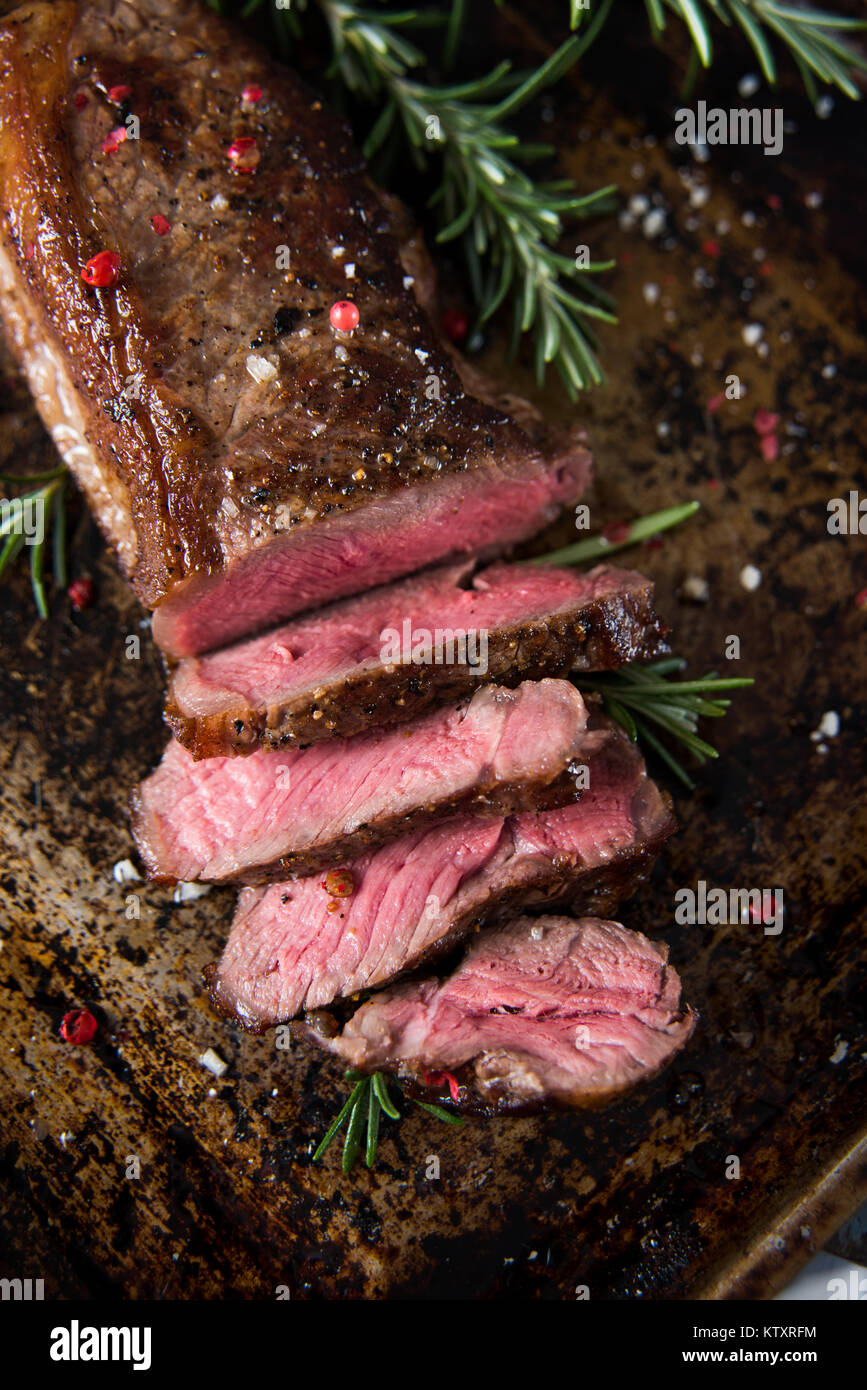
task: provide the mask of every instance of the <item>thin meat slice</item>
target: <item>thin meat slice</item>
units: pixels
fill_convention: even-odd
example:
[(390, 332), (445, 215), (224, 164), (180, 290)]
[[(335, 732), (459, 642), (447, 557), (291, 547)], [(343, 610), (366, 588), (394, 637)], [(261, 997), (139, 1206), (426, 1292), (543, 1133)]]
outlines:
[(490, 679), (506, 685), (577, 670), (600, 670), (655, 657), (667, 650), (662, 626), (652, 607), (653, 584), (637, 573), (600, 565), (587, 574), (549, 566), (497, 564), (472, 574), (472, 562), (438, 569), (344, 602), (258, 637), (211, 654), (182, 660), (172, 674), (166, 716), (178, 739), (198, 758), (249, 752), (258, 747), (298, 746), (336, 736), (347, 737), (369, 727), (408, 721), (435, 703), (456, 699)]
[[(502, 405), (446, 352), (423, 305), (430, 288), (413, 274), (420, 257), (398, 211), (374, 187), (343, 123), (289, 70), (206, 7), (189, 0), (59, 0), (22, 6), (0, 24), (0, 283), (5, 321), (40, 412), (142, 602), (154, 609), (153, 636), (173, 658), (215, 649), (306, 610), (450, 558), (502, 552), (541, 528), (581, 495), (592, 468), (582, 432), (548, 432), (527, 404)], [(349, 299), (360, 317), (353, 332), (331, 324), (331, 309)], [(95, 283), (87, 265), (99, 254), (117, 257), (108, 282)], [(262, 92), (254, 103), (242, 98), (251, 86)]]
[(647, 776), (641, 754), (619, 729), (595, 718), (599, 727), (585, 738), (581, 756), (586, 759), (587, 785), (576, 802), (562, 809), (495, 819), (459, 817), (433, 829), (415, 832), (352, 862), (342, 876), (352, 891), (348, 897), (332, 898), (321, 875), (259, 889), (243, 888), (227, 945), (217, 966), (206, 973), (213, 1003), (255, 1032), (389, 981), (452, 948), (464, 935), (503, 915), (530, 906), (569, 904), (573, 911), (608, 913), (645, 878), (662, 843), (675, 827), (668, 800)]
[(489, 685), (466, 702), (430, 713), (410, 725), (283, 752), (260, 751), (247, 758), (216, 758), (198, 762), (173, 740), (155, 771), (141, 784), (134, 798), (133, 829), (150, 876), (164, 880), (238, 881), (256, 883), (303, 873), (352, 857), (369, 847), (461, 811), (490, 814), (562, 804), (575, 794), (569, 767), (581, 751), (588, 714), (579, 693), (566, 681), (525, 682), (515, 692)]
[(442, 981), (432, 978), (396, 986), (377, 994), (359, 1008), (339, 1033), (327, 1016), (315, 1018), (304, 1030), (307, 1035), (361, 1071), (390, 1070), (423, 1086), (449, 1089), (436, 1099), (451, 1100), (464, 1109), (497, 1112), (534, 1109), (546, 1105), (581, 1108), (600, 1106), (657, 1072), (685, 1045), (695, 1027), (695, 1013), (681, 1003), (680, 979), (668, 962), (668, 948), (611, 920), (546, 916), (518, 920), (478, 936), (455, 971)]

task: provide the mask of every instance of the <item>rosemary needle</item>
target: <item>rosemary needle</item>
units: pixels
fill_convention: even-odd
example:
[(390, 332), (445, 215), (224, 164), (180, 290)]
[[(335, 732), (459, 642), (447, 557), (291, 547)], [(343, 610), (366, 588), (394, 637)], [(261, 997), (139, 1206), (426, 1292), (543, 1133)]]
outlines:
[[(29, 475), (0, 474), (0, 483), (27, 489), (12, 500), (4, 499), (9, 510), (0, 527), (0, 539), (6, 538), (0, 553), (0, 579), (9, 570), (26, 543), (30, 552), (29, 561), (32, 592), (39, 617), (44, 620), (48, 615), (48, 603), (44, 576), (49, 537), (52, 550), (52, 569), (56, 585), (66, 587), (66, 555), (65, 494), (67, 469), (62, 465), (50, 471)], [(30, 541), (23, 533), (23, 525), (15, 519), (22, 518), (24, 508), (41, 511), (43, 520), (41, 539)]]
[(359, 1148), (365, 1109), (364, 1101), (371, 1090), (370, 1078), (365, 1078), (357, 1087), (356, 1099), (349, 1115), (346, 1138), (343, 1151), (342, 1166), (344, 1173), (348, 1173), (353, 1167)]
[(620, 538), (611, 541), (602, 534), (586, 538), (562, 549), (522, 562), (536, 564), (576, 564), (603, 557), (654, 536), (685, 521), (699, 510), (700, 503), (695, 500), (650, 514), (631, 523)]
[(435, 1103), (425, 1102), (417, 1100), (414, 1103), (420, 1108), (426, 1111), (436, 1118), (444, 1122), (454, 1126), (461, 1126), (465, 1121), (460, 1117), (451, 1113)]

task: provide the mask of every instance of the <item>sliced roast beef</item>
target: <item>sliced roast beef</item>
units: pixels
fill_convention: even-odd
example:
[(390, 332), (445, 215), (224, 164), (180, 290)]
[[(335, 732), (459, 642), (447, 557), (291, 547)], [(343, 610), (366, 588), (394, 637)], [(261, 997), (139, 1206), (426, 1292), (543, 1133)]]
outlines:
[(371, 726), (409, 721), (432, 704), (459, 698), (489, 679), (510, 686), (522, 680), (614, 667), (665, 652), (662, 627), (652, 608), (652, 584), (637, 573), (601, 566), (584, 575), (568, 569), (528, 565), (494, 565), (471, 576), (472, 563), (438, 569), (368, 593), (219, 652), (180, 661), (171, 682), (166, 716), (180, 742), (198, 758), (248, 752), (259, 746), (298, 746), (334, 736), (347, 737)]
[[(550, 436), (527, 407), (509, 411), (469, 390), (420, 304), (396, 217), (370, 181), (345, 127), (285, 68), (195, 0), (65, 0), (21, 6), (0, 27), (0, 274), (5, 318), (39, 408), (143, 603), (155, 608), (153, 635), (174, 657), (214, 649), (302, 611), (451, 557), (498, 553), (536, 531), (581, 494), (591, 470), (582, 435)], [(331, 309), (351, 300), (359, 319), (353, 331)]]
[(455, 1102), (459, 1108), (496, 1112), (533, 1109), (546, 1104), (568, 1107), (597, 1107), (660, 1070), (687, 1041), (695, 1025), (695, 1014), (680, 1002), (680, 979), (668, 962), (668, 948), (612, 921), (546, 916), (521, 919), (478, 936), (452, 975), (398, 985), (377, 994), (359, 1008), (339, 1033), (328, 1016), (315, 1016), (304, 1032), (361, 1071), (389, 1070), (445, 1093), (435, 1098)]
[(141, 785), (134, 799), (134, 832), (150, 875), (163, 880), (239, 881), (253, 883), (305, 873), (358, 854), (366, 848), (461, 811), (490, 814), (562, 804), (575, 794), (569, 765), (579, 756), (588, 714), (579, 693), (566, 681), (526, 682), (514, 691), (488, 685), (463, 703), (429, 713), (410, 725), (360, 734), (353, 739), (320, 743), (304, 750), (260, 751), (247, 758), (217, 758), (196, 762), (177, 742), (170, 743), (159, 766)]
[(531, 905), (569, 904), (575, 912), (611, 913), (646, 875), (662, 842), (675, 828), (668, 801), (647, 776), (641, 755), (621, 731), (594, 718), (602, 726), (585, 739), (581, 757), (587, 759), (587, 785), (576, 802), (562, 809), (495, 819), (460, 817), (432, 829), (412, 833), (351, 863), (334, 882), (347, 896), (333, 897), (321, 875), (241, 892), (230, 936), (218, 966), (207, 973), (214, 1003), (254, 1032), (388, 981), (453, 947), (462, 936), (497, 917)]

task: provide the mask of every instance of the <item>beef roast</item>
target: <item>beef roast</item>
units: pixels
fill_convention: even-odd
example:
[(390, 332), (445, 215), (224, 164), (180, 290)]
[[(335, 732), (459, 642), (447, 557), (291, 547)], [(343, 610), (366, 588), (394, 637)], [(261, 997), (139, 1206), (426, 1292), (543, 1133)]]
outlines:
[[(372, 184), (344, 126), (291, 73), (209, 10), (190, 0), (60, 0), (21, 7), (0, 27), (0, 281), (5, 319), (41, 413), (143, 603), (155, 608), (153, 635), (175, 657), (214, 649), (302, 611), (454, 556), (497, 553), (535, 532), (580, 495), (591, 469), (582, 436), (549, 437), (528, 408), (511, 411), (471, 393), (420, 304), (394, 214)], [(329, 310), (342, 300), (353, 300), (361, 319), (352, 333), (332, 328)], [(94, 285), (88, 263), (103, 252), (118, 259), (104, 268), (111, 283)], [(242, 95), (253, 84), (263, 92), (254, 103)]]
[(525, 682), (514, 691), (488, 685), (463, 703), (429, 713), (408, 726), (370, 731), (350, 739), (316, 744), (304, 750), (261, 751), (246, 758), (216, 758), (197, 762), (173, 740), (155, 771), (141, 785), (134, 799), (134, 833), (150, 875), (163, 880), (239, 881), (253, 883), (305, 873), (358, 854), (366, 848), (461, 811), (493, 813), (562, 804), (575, 794), (568, 768), (580, 751), (588, 715), (580, 694), (566, 681)]
[(521, 919), (477, 936), (459, 967), (442, 982), (432, 978), (391, 987), (363, 1004), (339, 1033), (328, 1016), (315, 1016), (303, 1031), (361, 1071), (389, 1070), (437, 1089), (452, 1083), (441, 1100), (454, 1100), (459, 1108), (496, 1112), (534, 1109), (547, 1103), (567, 1107), (597, 1107), (660, 1070), (687, 1041), (695, 1025), (695, 1014), (680, 1002), (680, 980), (668, 961), (668, 948), (610, 920), (546, 916)]
[[(256, 1031), (386, 982), (452, 947), (462, 936), (501, 915), (532, 905), (568, 904), (575, 912), (611, 913), (646, 875), (662, 842), (675, 828), (668, 801), (647, 777), (641, 755), (621, 731), (596, 719), (600, 744), (586, 761), (589, 783), (578, 801), (560, 810), (495, 819), (460, 817), (432, 829), (413, 832), (349, 865), (350, 897), (331, 898), (320, 875), (259, 889), (243, 888), (229, 939), (218, 966), (207, 973), (213, 1003)], [(594, 735), (584, 740), (583, 758)]]
[(637, 659), (650, 659), (666, 650), (662, 627), (652, 608), (652, 584), (638, 573), (601, 566), (584, 575), (568, 569), (529, 565), (494, 565), (471, 575), (472, 563), (463, 562), (378, 589), (219, 652), (179, 662), (170, 685), (167, 718), (180, 742), (198, 758), (249, 752), (258, 746), (299, 746), (333, 736), (350, 736), (372, 725), (406, 722), (434, 703), (458, 698), (489, 679), (510, 686), (522, 680), (616, 667)]

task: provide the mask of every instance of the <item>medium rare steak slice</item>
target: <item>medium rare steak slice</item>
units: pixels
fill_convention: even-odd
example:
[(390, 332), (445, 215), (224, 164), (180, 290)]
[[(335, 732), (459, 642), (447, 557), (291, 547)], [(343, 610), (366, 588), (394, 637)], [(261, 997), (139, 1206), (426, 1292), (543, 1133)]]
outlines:
[(576, 794), (569, 767), (581, 750), (588, 714), (579, 693), (566, 681), (525, 682), (515, 692), (488, 685), (462, 704), (431, 712), (411, 725), (283, 752), (260, 751), (247, 758), (216, 758), (197, 762), (174, 740), (134, 798), (134, 833), (150, 876), (165, 880), (263, 882), (303, 873), (356, 856), (366, 848), (461, 811), (490, 814), (563, 804)]
[[(669, 802), (647, 776), (640, 753), (621, 731), (607, 724), (584, 740), (589, 782), (578, 801), (563, 809), (494, 819), (460, 817), (434, 828), (409, 834), (349, 865), (351, 896), (331, 898), (320, 875), (241, 893), (231, 933), (219, 964), (207, 971), (211, 996), (216, 1006), (254, 1032), (388, 981), (454, 946), (464, 935), (505, 913), (533, 905), (568, 904), (576, 912), (611, 913), (646, 875), (661, 844), (674, 828)], [(597, 751), (586, 753), (594, 738), (603, 740)]]
[[(154, 609), (154, 637), (173, 657), (214, 649), (303, 611), (451, 557), (500, 552), (534, 533), (581, 494), (591, 470), (583, 436), (549, 436), (528, 407), (506, 409), (471, 392), (420, 305), (399, 221), (372, 184), (344, 126), (292, 74), (209, 10), (190, 0), (59, 0), (20, 7), (0, 26), (0, 276), (4, 317), (42, 415), (142, 601)], [(331, 327), (330, 309), (350, 299), (360, 318), (353, 332)], [(242, 96), (249, 86), (262, 90), (255, 102)]]
[(393, 987), (376, 995), (360, 1007), (340, 1033), (332, 1033), (328, 1016), (316, 1018), (303, 1031), (361, 1071), (390, 1070), (429, 1086), (443, 1084), (451, 1075), (459, 1108), (496, 1112), (534, 1109), (546, 1103), (566, 1107), (597, 1107), (659, 1071), (689, 1039), (697, 1018), (680, 1000), (680, 980), (668, 960), (668, 948), (611, 921), (546, 916), (521, 919), (478, 936), (455, 972), (440, 982), (432, 978)]
[(637, 573), (601, 566), (584, 575), (565, 568), (498, 564), (471, 574), (472, 562), (435, 570), (376, 590), (222, 651), (181, 661), (172, 675), (166, 716), (180, 742), (198, 757), (246, 753), (258, 746), (303, 745), (334, 736), (350, 736), (375, 724), (392, 724), (412, 719), (432, 704), (459, 698), (489, 679), (511, 686), (522, 680), (616, 667), (634, 660), (650, 659), (666, 650), (662, 627), (652, 608), (652, 584)]

